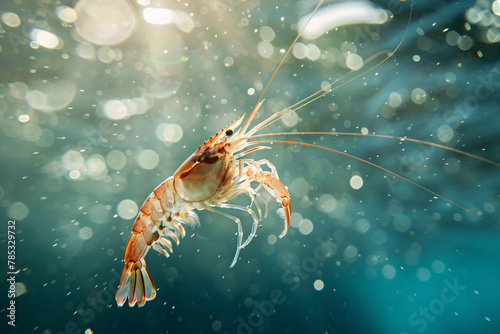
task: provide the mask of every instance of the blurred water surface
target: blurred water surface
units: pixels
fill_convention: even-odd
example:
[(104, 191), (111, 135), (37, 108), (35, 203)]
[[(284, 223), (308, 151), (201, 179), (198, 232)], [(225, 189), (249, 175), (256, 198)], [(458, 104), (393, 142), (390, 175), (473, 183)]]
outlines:
[[(273, 200), (256, 238), (242, 252), (236, 267), (229, 269), (236, 247), (235, 225), (228, 218), (200, 211), (201, 227), (190, 231), (168, 260), (153, 251), (145, 259), (158, 290), (157, 297), (142, 308), (117, 307), (113, 297), (122, 268), (122, 254), (138, 209), (152, 190), (173, 172), (200, 144), (242, 114), (250, 112), (286, 50), (297, 36), (297, 23), (315, 8), (316, 1), (203, 0), (197, 1), (126, 0), (34, 1), (4, 1), (0, 6), (0, 151), (1, 167), (0, 201), (2, 222), (16, 219), (17, 312), (15, 329), (6, 323), (8, 299), (1, 299), (2, 328), (18, 333), (82, 333), (89, 327), (95, 332), (120, 333), (499, 333), (500, 231), (477, 217), (382, 170), (336, 153), (304, 146), (277, 144), (253, 157), (273, 161), (292, 196), (292, 225), (288, 234), (281, 240), (282, 223)], [(421, 1), (415, 3), (407, 35), (394, 57), (364, 75), (270, 126), (265, 132), (332, 131), (381, 134), (414, 138), (448, 146), (500, 162), (499, 101), (500, 1)], [(499, 226), (500, 194), (499, 168), (489, 163), (438, 148), (392, 139), (353, 136), (295, 135), (279, 138), (314, 143), (354, 155), (404, 176)], [(387, 18), (384, 23), (339, 26), (320, 36), (300, 39), (270, 86), (256, 121), (295, 103), (329, 84), (377, 52), (394, 50), (403, 37), (410, 13), (410, 3), (391, 0), (372, 3), (347, 2), (343, 10), (380, 7)], [(7, 228), (2, 227), (2, 252), (7, 252)], [(384, 59), (380, 55), (356, 74)], [(251, 219), (242, 215), (247, 234)], [(235, 201), (247, 205), (247, 197)], [(340, 8), (325, 15), (338, 15)], [(2, 276), (8, 271), (4, 260)]]

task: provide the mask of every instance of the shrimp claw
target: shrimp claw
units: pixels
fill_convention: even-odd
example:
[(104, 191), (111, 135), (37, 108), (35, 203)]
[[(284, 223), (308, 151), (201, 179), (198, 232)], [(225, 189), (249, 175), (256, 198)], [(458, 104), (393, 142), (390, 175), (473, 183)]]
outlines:
[(280, 235), (280, 238), (284, 237), (287, 233), (289, 226), (291, 214), (291, 206), (290, 195), (285, 187), (277, 177), (273, 173), (264, 171), (262, 172), (263, 176), (263, 180), (262, 181), (266, 189), (277, 201), (281, 203), (284, 211), (284, 229)]

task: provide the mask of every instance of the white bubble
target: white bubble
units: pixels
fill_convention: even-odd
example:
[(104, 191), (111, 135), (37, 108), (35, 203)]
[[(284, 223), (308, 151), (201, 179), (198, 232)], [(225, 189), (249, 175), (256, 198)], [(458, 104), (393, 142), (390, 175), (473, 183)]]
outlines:
[(264, 27), (260, 28), (259, 35), (262, 40), (266, 42), (270, 42), (274, 39), (276, 35), (274, 31), (271, 27), (267, 26), (262, 26)]
[(96, 180), (100, 180), (104, 178), (107, 174), (107, 167), (105, 161), (105, 160), (101, 155), (97, 154), (96, 154), (89, 157), (86, 162), (88, 174), (92, 179)]
[(452, 30), (448, 31), (445, 38), (447, 43), (452, 46), (456, 46), (460, 37), (461, 37), (456, 31)]
[(222, 324), (221, 321), (217, 320), (215, 320), (212, 324), (212, 330), (216, 332), (220, 330), (222, 328)]
[(450, 72), (446, 72), (445, 75), (445, 80), (446, 82), (451, 84), (455, 83), (457, 78), (455, 74), (456, 73)]
[(322, 280), (318, 279), (315, 281), (314, 281), (313, 285), (315, 289), (315, 290), (320, 291), (324, 288), (324, 282)]
[(321, 51), (317, 45), (311, 43), (306, 46), (306, 54), (307, 58), (314, 61), (320, 58), (321, 54)]
[(224, 66), (227, 67), (231, 67), (234, 63), (234, 58), (229, 56), (224, 58)]
[(448, 142), (452, 139), (454, 135), (454, 131), (453, 130), (450, 126), (446, 125), (441, 125), (437, 130), (437, 136), (440, 141), (444, 142)]
[(151, 7), (143, 9), (142, 15), (145, 21), (151, 24), (167, 24), (175, 22), (175, 10), (164, 8), (159, 8)]
[(391, 92), (388, 99), (388, 103), (391, 107), (395, 108), (399, 107), (402, 103), (402, 98), (400, 94), (396, 92)]
[(271, 43), (270, 42), (262, 41), (258, 43), (258, 52), (261, 56), (265, 58), (269, 58), (273, 55), (274, 49)]
[(360, 219), (355, 222), (355, 228), (358, 232), (363, 233), (367, 232), (370, 228), (370, 224), (369, 221), (363, 218)]
[(129, 118), (131, 116), (145, 113), (150, 107), (150, 106), (146, 98), (140, 97), (136, 98), (119, 100), (110, 100), (104, 103), (103, 107), (103, 111), (104, 115), (110, 119), (116, 120)]
[(55, 12), (59, 19), (60, 19), (65, 22), (70, 23), (74, 22), (76, 19), (76, 13), (74, 9), (70, 7), (63, 5), (59, 5), (61, 6), (57, 6)]
[(357, 70), (361, 68), (363, 64), (363, 59), (358, 55), (354, 53), (350, 53), (346, 58), (346, 65), (349, 69), (353, 70)]
[(308, 193), (309, 189), (309, 185), (307, 181), (305, 179), (301, 178), (297, 178), (292, 181), (289, 187), (289, 190), (292, 195), (298, 198), (305, 196)]
[(299, 119), (298, 114), (294, 111), (290, 111), (292, 112), (287, 113), (281, 120), (284, 125), (288, 127), (293, 127), (297, 124)]
[(38, 44), (46, 48), (53, 49), (59, 46), (60, 42), (60, 39), (54, 34), (48, 31), (43, 30), (39, 29), (33, 29), (30, 34), (31, 39)]
[(19, 115), (18, 117), (18, 121), (22, 123), (25, 123), (29, 121), (30, 120), (30, 116), (28, 115)]
[(132, 34), (135, 23), (135, 15), (133, 9), (128, 1), (122, 0), (107, 1), (95, 0), (80, 0), (75, 7), (76, 16), (75, 25), (76, 31), (84, 38), (90, 42), (99, 45), (116, 45), (126, 40)]
[(427, 96), (426, 93), (423, 89), (419, 88), (414, 88), (411, 93), (411, 97), (412, 101), (416, 104), (423, 104), (426, 100)]
[(322, 195), (321, 195), (318, 201), (318, 209), (323, 212), (330, 212), (334, 211), (337, 206), (337, 201), (333, 195), (329, 194), (324, 194)]
[(487, 11), (484, 11), (475, 6), (473, 6), (465, 12), (465, 16), (468, 22), (474, 24), (475, 24), (482, 20), (483, 19), (486, 12)]
[(274, 245), (276, 243), (277, 239), (277, 238), (274, 234), (270, 234), (267, 239), (268, 243), (272, 245)]
[(348, 262), (352, 263), (356, 261), (358, 258), (358, 250), (356, 246), (352, 245), (349, 245), (345, 248), (344, 253), (344, 259)]
[(73, 82), (66, 80), (59, 80), (55, 82), (46, 82), (38, 86), (36, 90), (32, 90), (26, 93), (25, 98), (27, 104), (34, 109), (39, 109), (45, 111), (54, 111), (64, 109), (73, 99), (77, 88)]
[(293, 228), (298, 228), (300, 225), (303, 219), (301, 214), (296, 212), (293, 212), (291, 216), (290, 222), (290, 226), (295, 227)]
[(298, 59), (302, 59), (306, 57), (307, 49), (306, 45), (300, 42), (299, 42), (295, 44), (292, 49), (292, 54)]
[(129, 199), (126, 199), (121, 201), (118, 205), (117, 210), (118, 215), (123, 219), (130, 219), (135, 218), (138, 212), (138, 208), (137, 204), (133, 201)]
[(298, 228), (300, 233), (304, 235), (306, 235), (310, 234), (313, 230), (314, 227), (312, 221), (311, 221), (308, 219), (303, 219), (301, 223)]
[(444, 272), (446, 268), (445, 263), (440, 260), (434, 260), (431, 264), (431, 268), (434, 272), (439, 274)]
[(114, 59), (115, 55), (113, 49), (107, 46), (102, 46), (104, 47), (100, 47), (97, 52), (97, 58), (102, 62), (107, 63), (111, 63)]
[(21, 82), (16, 82), (9, 84), (10, 91), (13, 97), (17, 98), (18, 99), (24, 99), (26, 94), (29, 90), (28, 86), (25, 83)]
[(38, 90), (34, 90), (27, 92), (25, 96), (26, 103), (31, 107), (35, 109), (42, 109), (46, 106), (47, 102), (47, 99), (44, 93)]
[(395, 217), (393, 222), (394, 228), (397, 231), (402, 233), (408, 231), (411, 226), (411, 222), (409, 218), (405, 215), (399, 215)]
[(25, 219), (28, 215), (29, 213), (29, 209), (27, 205), (22, 202), (13, 202), (7, 209), (7, 215), (11, 218), (15, 219), (16, 220), (21, 220)]
[(83, 42), (79, 43), (76, 47), (76, 52), (79, 57), (90, 60), (94, 60), (96, 57), (96, 52), (95, 48), (92, 44)]
[(14, 28), (19, 26), (21, 22), (20, 18), (19, 17), (16, 13), (8, 12), (4, 12), (6, 13), (3, 13), (1, 18), (2, 20), (7, 26), (12, 27)]
[(185, 12), (179, 10), (175, 10), (166, 8), (152, 7), (148, 7), (143, 10), (142, 16), (145, 21), (151, 24), (163, 25), (168, 24), (175, 24), (181, 30), (185, 32), (189, 32), (195, 27), (194, 22), (190, 15)]
[(89, 227), (84, 227), (79, 230), (79, 236), (82, 240), (86, 240), (90, 239), (93, 235), (93, 232), (91, 228)]
[(350, 181), (350, 185), (353, 189), (357, 190), (361, 188), (363, 185), (363, 180), (359, 175), (355, 175), (351, 177)]
[(474, 44), (474, 40), (470, 37), (466, 35), (460, 37), (458, 40), (457, 46), (462, 50), (465, 51), (469, 50)]
[(173, 123), (162, 123), (157, 126), (156, 131), (156, 135), (158, 139), (165, 142), (169, 142), (174, 143), (178, 142), (182, 139), (183, 135), (183, 131), (181, 127), (177, 124)]
[(83, 168), (85, 164), (85, 161), (83, 157), (80, 152), (74, 150), (70, 150), (63, 154), (61, 158), (61, 162), (64, 167), (68, 170), (78, 170)]
[(15, 285), (15, 296), (16, 298), (27, 293), (28, 291), (26, 285), (22, 282), (16, 282)]
[(104, 104), (103, 111), (106, 117), (110, 119), (116, 120), (125, 118), (127, 115), (127, 108), (125, 104), (121, 101), (119, 100), (109, 100)]
[(382, 269), (382, 274), (385, 278), (389, 279), (393, 279), (395, 277), (396, 273), (396, 272), (395, 268), (391, 265), (387, 264), (388, 265), (384, 265)]
[(106, 158), (107, 163), (109, 167), (116, 170), (120, 170), (125, 167), (127, 159), (125, 154), (122, 152), (118, 150), (114, 150), (110, 152), (109, 152)]
[(159, 161), (159, 157), (157, 153), (156, 152), (152, 150), (147, 149), (142, 151), (137, 155), (137, 161), (140, 167), (144, 169), (151, 170), (158, 166)]
[(80, 178), (81, 174), (78, 170), (73, 170), (69, 172), (68, 176), (72, 179), (76, 180)]
[(500, 16), (500, 0), (497, 0), (493, 2), (491, 6), (492, 10), (495, 15)]
[(426, 281), (430, 279), (431, 274), (429, 270), (425, 268), (421, 267), (417, 269), (416, 274), (417, 278), (422, 281)]

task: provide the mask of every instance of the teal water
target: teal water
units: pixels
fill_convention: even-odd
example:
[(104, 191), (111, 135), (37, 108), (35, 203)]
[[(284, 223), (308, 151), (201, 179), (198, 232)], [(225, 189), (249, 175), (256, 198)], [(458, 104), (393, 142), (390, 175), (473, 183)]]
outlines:
[[(270, 200), (270, 210), (252, 243), (242, 250), (235, 268), (229, 268), (236, 249), (236, 225), (225, 217), (200, 211), (201, 227), (190, 230), (168, 259), (152, 250), (145, 260), (158, 290), (156, 298), (141, 308), (117, 307), (114, 296), (123, 266), (123, 253), (137, 210), (152, 190), (173, 172), (205, 140), (244, 113), (248, 115), (282, 57), (280, 50), (288, 48), (295, 38), (297, 20), (311, 12), (317, 3), (306, 1), (229, 0), (189, 2), (117, 1), (105, 8), (96, 0), (54, 2), (10, 1), (0, 4), (0, 128), (1, 152), (0, 215), (2, 222), (2, 254), (7, 254), (8, 222), (15, 219), (16, 327), (8, 325), (10, 297), (4, 295), (0, 308), (2, 333), (84, 333), (88, 328), (97, 333), (495, 333), (499, 332), (500, 231), (479, 218), (381, 169), (333, 152), (295, 145), (273, 144), (271, 150), (257, 152), (253, 158), (273, 161), (292, 196), (292, 227), (283, 239), (277, 238), (283, 229), (276, 202)], [(395, 56), (368, 73), (270, 126), (266, 131), (332, 131), (379, 134), (412, 138), (440, 144), (500, 162), (498, 107), (500, 2), (478, 1), (420, 1), (415, 4), (408, 32)], [(498, 166), (447, 150), (394, 139), (349, 136), (299, 135), (279, 138), (312, 143), (349, 153), (399, 174), (500, 226), (500, 182)], [(380, 51), (395, 49), (405, 32), (411, 4), (382, 0), (376, 4), (395, 15), (384, 25), (357, 25), (341, 27), (318, 38), (298, 40), (302, 45), (287, 59), (269, 88), (256, 122), (303, 99), (349, 71), (345, 60), (349, 52), (366, 59)], [(2, 264), (2, 288), (9, 290), (7, 255)], [(250, 230), (251, 218), (231, 211), (242, 218), (246, 235)], [(148, 12), (145, 8), (167, 8), (172, 11)], [(243, 195), (234, 202), (249, 205)], [(368, 67), (384, 59), (379, 55)]]

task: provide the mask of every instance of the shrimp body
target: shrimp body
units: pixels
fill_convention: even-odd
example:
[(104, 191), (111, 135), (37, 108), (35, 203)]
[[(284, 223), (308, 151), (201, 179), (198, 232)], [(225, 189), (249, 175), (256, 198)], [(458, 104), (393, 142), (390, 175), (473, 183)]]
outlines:
[[(179, 237), (185, 236), (185, 230), (180, 222), (196, 225), (199, 221), (195, 213), (189, 210), (189, 206), (182, 204), (184, 211), (172, 204), (182, 202), (173, 191), (173, 178), (171, 177), (163, 182), (151, 193), (142, 206), (132, 228), (132, 232), (125, 248), (124, 257), (125, 265), (123, 270), (119, 289), (116, 294), (117, 305), (122, 306), (128, 296), (130, 307), (137, 302), (139, 306), (143, 306), (146, 301), (154, 299), (156, 294), (155, 288), (144, 259), (151, 247), (168, 257), (172, 251), (172, 241), (179, 244)], [(176, 219), (172, 219), (174, 215)]]
[[(286, 188), (280, 181), (275, 167), (267, 160), (257, 161), (243, 158), (246, 154), (263, 149), (270, 149), (266, 146), (260, 146), (247, 149), (252, 143), (247, 139), (260, 128), (266, 121), (258, 125), (246, 134), (245, 130), (261, 104), (259, 103), (241, 129), (237, 129), (243, 119), (244, 115), (200, 146), (178, 169), (173, 175), (165, 180), (151, 193), (142, 206), (132, 228), (132, 232), (125, 248), (124, 257), (125, 263), (116, 297), (118, 306), (122, 306), (128, 297), (129, 306), (143, 306), (146, 301), (154, 299), (156, 295), (155, 286), (146, 267), (145, 257), (151, 247), (167, 257), (172, 253), (172, 241), (179, 245), (179, 239), (185, 236), (185, 224), (193, 227), (199, 224), (199, 219), (194, 210), (208, 210), (222, 215), (234, 221), (237, 225), (237, 249), (231, 267), (237, 262), (240, 250), (250, 243), (255, 234), (262, 212), (255, 198), (260, 197), (266, 205), (266, 216), (268, 203), (259, 192), (264, 187), (284, 208), (284, 230), (279, 237), (283, 237), (287, 232), (291, 214), (290, 196)], [(215, 207), (240, 210), (248, 213), (253, 219), (252, 229), (246, 241), (242, 242), (243, 235), (241, 222), (239, 218), (215, 209)], [(251, 199), (251, 205), (247, 207), (226, 203), (240, 194), (247, 194)], [(253, 205), (258, 210), (259, 218), (251, 208)], [(262, 170), (262, 165), (267, 165), (270, 171)]]

